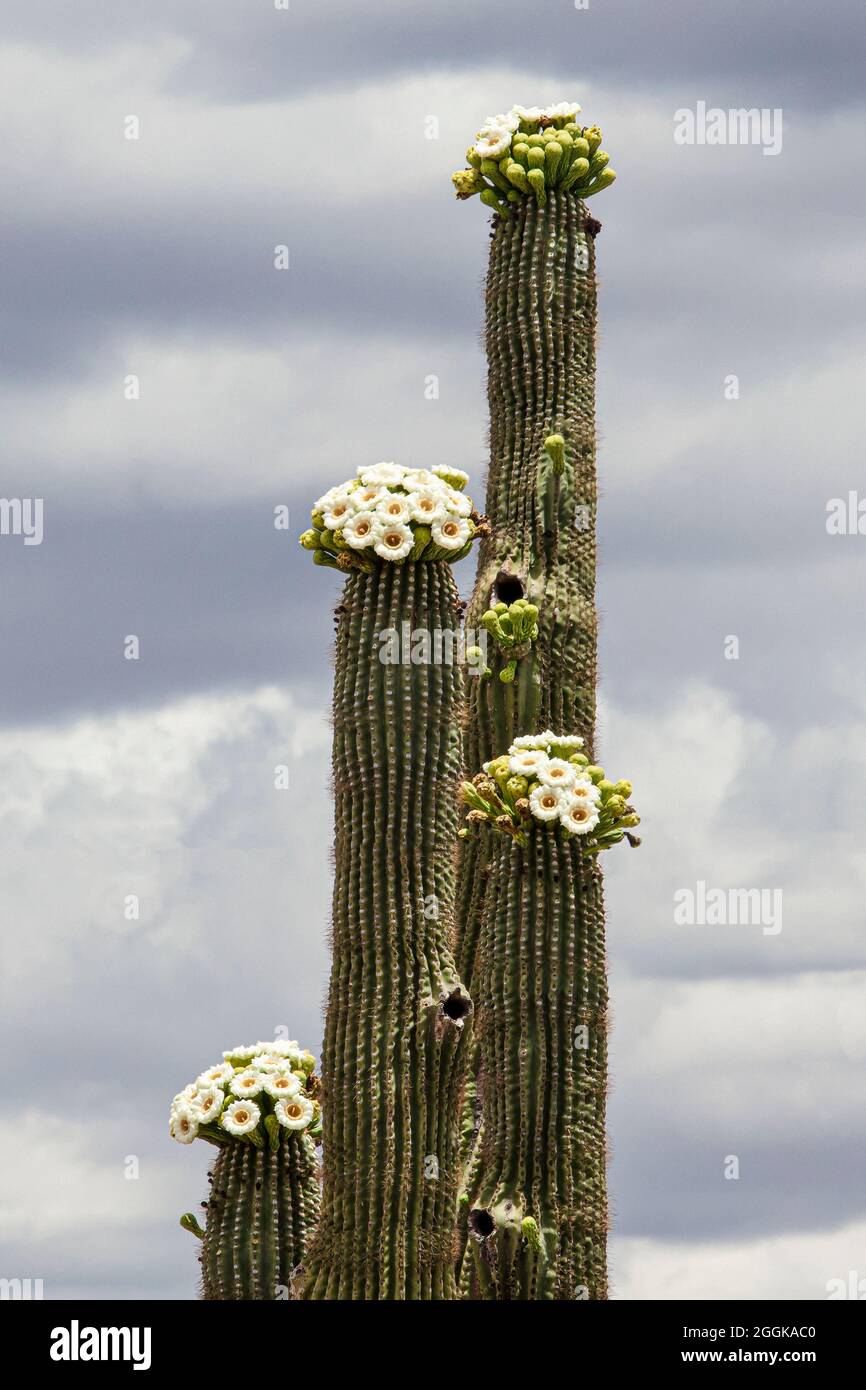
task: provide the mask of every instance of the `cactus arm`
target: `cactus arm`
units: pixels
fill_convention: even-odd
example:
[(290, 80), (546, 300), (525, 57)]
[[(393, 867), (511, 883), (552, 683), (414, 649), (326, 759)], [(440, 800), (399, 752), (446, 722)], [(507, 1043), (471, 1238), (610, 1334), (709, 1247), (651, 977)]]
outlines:
[(440, 561), (377, 564), (372, 573), (350, 573), (338, 608), (334, 710), (335, 858), (333, 957), (323, 1057), (324, 1119), (324, 1179), (322, 1220), (307, 1257), (304, 1299), (426, 1299), (456, 1297), (451, 1246), (457, 1185), (458, 1101), (466, 1040), (463, 1025), (471, 1006), (452, 957), (454, 874), (452, 863), (458, 816), (454, 794), (459, 773), (463, 673), (457, 665), (434, 661), (382, 663), (378, 635), (407, 621), (414, 632), (455, 634), (460, 610), (450, 566)]
[[(604, 1119), (606, 1090), (606, 988), (601, 880), (598, 864), (558, 830), (535, 831), (523, 845), (485, 830), (462, 838), (459, 851), (457, 961), (475, 1000), (483, 1140), (463, 1177), (469, 1212), (457, 1225), (467, 1248), (458, 1263), (462, 1294), (487, 1299), (606, 1298), (606, 1200)], [(472, 682), (466, 736), (466, 765), (470, 773), (503, 752), (516, 733), (532, 734), (546, 727), (583, 734), (591, 758), (595, 719), (596, 649), (595, 576), (595, 237), (598, 227), (581, 203), (582, 189), (600, 189), (603, 163), (590, 164), (601, 134), (567, 126), (560, 150), (545, 154), (543, 198), (522, 194), (493, 225), (485, 302), (491, 451), (486, 510), (491, 529), (481, 543), (476, 583), (466, 617), (471, 626), (496, 599), (526, 598), (539, 608), (537, 639), (509, 682)], [(541, 171), (538, 138), (520, 132), (517, 154)], [(589, 1028), (589, 1048), (574, 1047), (578, 1024)]]

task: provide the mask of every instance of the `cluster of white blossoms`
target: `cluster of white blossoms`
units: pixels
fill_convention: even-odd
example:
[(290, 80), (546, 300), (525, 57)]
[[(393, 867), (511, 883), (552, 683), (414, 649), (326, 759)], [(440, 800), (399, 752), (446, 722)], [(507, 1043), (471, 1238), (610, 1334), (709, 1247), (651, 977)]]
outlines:
[(328, 490), (315, 504), (311, 514), (313, 526), (300, 537), (302, 546), (313, 551), (316, 562), (344, 568), (357, 567), (368, 568), (373, 555), (386, 561), (447, 559), (453, 561), (466, 555), (481, 522), (470, 498), (462, 493), (469, 476), (460, 469), (442, 466), (429, 470), (384, 462), (357, 469), (358, 477)]
[(577, 102), (560, 102), (544, 108), (514, 105), (509, 112), (487, 117), (477, 133), (476, 139), (472, 148), (477, 156), (483, 159), (499, 159), (510, 150), (512, 138), (519, 131), (537, 131), (543, 125), (556, 127), (574, 121), (581, 108)]
[(276, 1148), (281, 1130), (293, 1132), (304, 1131), (317, 1138), (321, 1131), (321, 1109), (318, 1099), (319, 1085), (313, 1056), (294, 1041), (270, 1040), (224, 1052), (223, 1061), (205, 1070), (171, 1101), (168, 1133), (179, 1142), (187, 1145), (199, 1136), (214, 1143), (226, 1143), (230, 1137), (245, 1140), (262, 1148), (267, 1137)]
[(523, 845), (528, 844), (528, 831), (533, 821), (560, 825), (567, 835), (581, 837), (588, 852), (597, 853), (628, 837), (631, 843), (640, 843), (628, 831), (640, 821), (628, 802), (632, 789), (629, 781), (611, 782), (605, 776), (604, 769), (591, 763), (582, 750), (584, 740), (578, 735), (559, 735), (548, 729), (540, 734), (521, 736), (512, 743), (507, 753), (484, 764), (482, 773), (461, 786), (462, 799), (469, 808), (467, 819), (470, 825), (491, 824)]

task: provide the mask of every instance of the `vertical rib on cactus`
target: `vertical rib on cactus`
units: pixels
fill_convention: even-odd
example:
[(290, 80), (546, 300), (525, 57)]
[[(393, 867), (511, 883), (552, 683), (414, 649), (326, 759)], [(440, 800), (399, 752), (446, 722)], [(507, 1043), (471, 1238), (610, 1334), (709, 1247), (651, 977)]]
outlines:
[[(469, 1241), (474, 1259), (473, 1295), (484, 1298), (606, 1298), (605, 1096), (606, 1092), (606, 987), (600, 869), (556, 831), (533, 834), (527, 847), (492, 845), (486, 834), (462, 844), (458, 893), (458, 965), (477, 1002), (482, 1105), (480, 1164), (470, 1188)], [(542, 206), (522, 197), (507, 218), (496, 217), (485, 293), (491, 452), (486, 506), (491, 532), (482, 542), (476, 584), (466, 621), (475, 626), (492, 600), (523, 596), (539, 606), (539, 635), (512, 684), (472, 682), (465, 757), (470, 772), (506, 750), (514, 736), (546, 728), (582, 734), (591, 754), (595, 717), (596, 639), (594, 534), (596, 499), (594, 407), (596, 302), (594, 235), (598, 228), (576, 195), (551, 187)], [(575, 1047), (578, 1025), (587, 1025), (589, 1048)]]
[[(211, 1175), (211, 1190), (201, 1248), (202, 1294), (205, 1300), (265, 1301), (288, 1298), (292, 1271), (303, 1259), (306, 1243), (316, 1223), (319, 1207), (318, 1158), (312, 1141), (306, 1133), (282, 1133), (276, 1149), (234, 1140), (221, 1145)], [(182, 1219), (187, 1229), (195, 1229), (189, 1218)]]
[(371, 573), (351, 572), (338, 608), (334, 697), (335, 863), (332, 968), (323, 1056), (324, 1176), (322, 1219), (306, 1260), (303, 1296), (308, 1299), (454, 1299), (453, 1220), (457, 1186), (458, 1117), (463, 1020), (471, 1008), (450, 952), (454, 887), (453, 850), (457, 827), (456, 781), (459, 775), (463, 677), (459, 666), (444, 661), (384, 661), (383, 634), (403, 631), (449, 634), (457, 630), (460, 609), (449, 564), (440, 561), (377, 564)]

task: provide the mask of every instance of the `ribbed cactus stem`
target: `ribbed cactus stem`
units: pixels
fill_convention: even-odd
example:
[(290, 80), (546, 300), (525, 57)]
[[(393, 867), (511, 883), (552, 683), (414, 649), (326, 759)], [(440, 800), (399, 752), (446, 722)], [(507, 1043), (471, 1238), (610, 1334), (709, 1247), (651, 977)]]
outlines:
[[(308, 1240), (317, 1222), (320, 1199), (317, 1152), (310, 1137), (304, 1133), (282, 1132), (276, 1149), (235, 1140), (221, 1145), (211, 1173), (211, 1188), (201, 1249), (202, 1293), (205, 1300), (248, 1301), (287, 1300), (292, 1271), (302, 1261)], [(193, 1227), (188, 1218), (181, 1218), (187, 1230)]]
[(334, 700), (335, 870), (331, 978), (323, 1056), (324, 1180), (322, 1220), (307, 1259), (303, 1297), (314, 1299), (448, 1299), (456, 1296), (453, 1260), (453, 1224), (458, 1179), (459, 1101), (465, 1021), (472, 1006), (457, 974), (452, 953), (454, 870), (463, 678), (459, 664), (445, 660), (384, 660), (385, 635), (408, 628), (435, 636), (456, 632), (460, 605), (449, 564), (436, 562), (379, 564), (371, 574), (351, 573), (338, 608)]
[[(457, 962), (467, 986), (477, 996), (481, 1105), (480, 1167), (471, 1186), (470, 1243), (475, 1261), (473, 1296), (487, 1298), (606, 1297), (606, 1213), (604, 1137), (606, 1054), (604, 932), (599, 869), (556, 831), (538, 828), (525, 849), (481, 835), (462, 841), (459, 876)], [(486, 334), (491, 451), (486, 508), (491, 532), (481, 543), (477, 580), (466, 621), (474, 625), (492, 601), (524, 597), (539, 607), (537, 638), (512, 682), (472, 682), (465, 762), (471, 771), (504, 751), (515, 736), (547, 729), (582, 734), (591, 757), (595, 719), (596, 647), (595, 578), (595, 224), (576, 195), (553, 188), (542, 207), (525, 198), (493, 230), (486, 293)]]

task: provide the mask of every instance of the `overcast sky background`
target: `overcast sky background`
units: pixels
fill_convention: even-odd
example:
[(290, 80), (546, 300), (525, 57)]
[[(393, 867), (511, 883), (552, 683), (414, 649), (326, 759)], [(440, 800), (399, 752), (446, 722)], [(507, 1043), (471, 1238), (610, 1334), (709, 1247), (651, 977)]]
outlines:
[[(643, 849), (609, 856), (607, 890), (613, 1020), (610, 1111), (613, 1297), (824, 1298), (830, 1279), (866, 1278), (866, 862), (862, 832), (866, 775), (866, 649), (862, 638), (866, 535), (828, 536), (827, 501), (866, 487), (864, 468), (863, 50), (866, 16), (861, 0), (731, 0), (723, 6), (612, 0), (407, 5), (404, 1), (264, 0), (77, 0), (75, 6), (1, 1), (3, 496), (44, 498), (44, 543), (0, 536), (0, 834), (2, 838), (0, 1001), (6, 1044), (0, 1151), (0, 1276), (45, 1279), (45, 1297), (195, 1298), (198, 1248), (176, 1221), (204, 1197), (210, 1148), (175, 1146), (166, 1133), (169, 1099), (227, 1047), (287, 1029), (307, 1046), (320, 1046), (330, 891), (330, 612), (341, 582), (296, 547), (311, 498), (364, 462), (457, 463), (481, 497), (486, 431), (481, 289), (488, 245), (486, 210), (453, 200), (449, 179), (481, 119), (512, 104), (575, 98), (601, 127), (620, 180), (591, 205), (600, 219), (601, 761), (632, 780), (645, 817)], [(783, 109), (783, 152), (674, 144), (674, 111), (696, 105)], [(782, 928), (676, 926), (672, 894), (701, 880), (714, 887), (782, 889)], [(290, 764), (291, 791), (274, 790), (274, 767)], [(124, 898), (140, 895), (141, 921), (124, 920)], [(291, 531), (273, 529), (278, 504), (292, 508)], [(141, 660), (124, 660), (125, 635), (140, 637)], [(291, 269), (274, 270), (276, 245), (290, 247)], [(128, 374), (140, 377), (140, 400), (123, 399)], [(424, 399), (427, 375), (440, 377), (439, 400)], [(724, 399), (727, 375), (739, 376), (740, 399)], [(140, 139), (123, 138), (128, 115), (140, 118)]]

